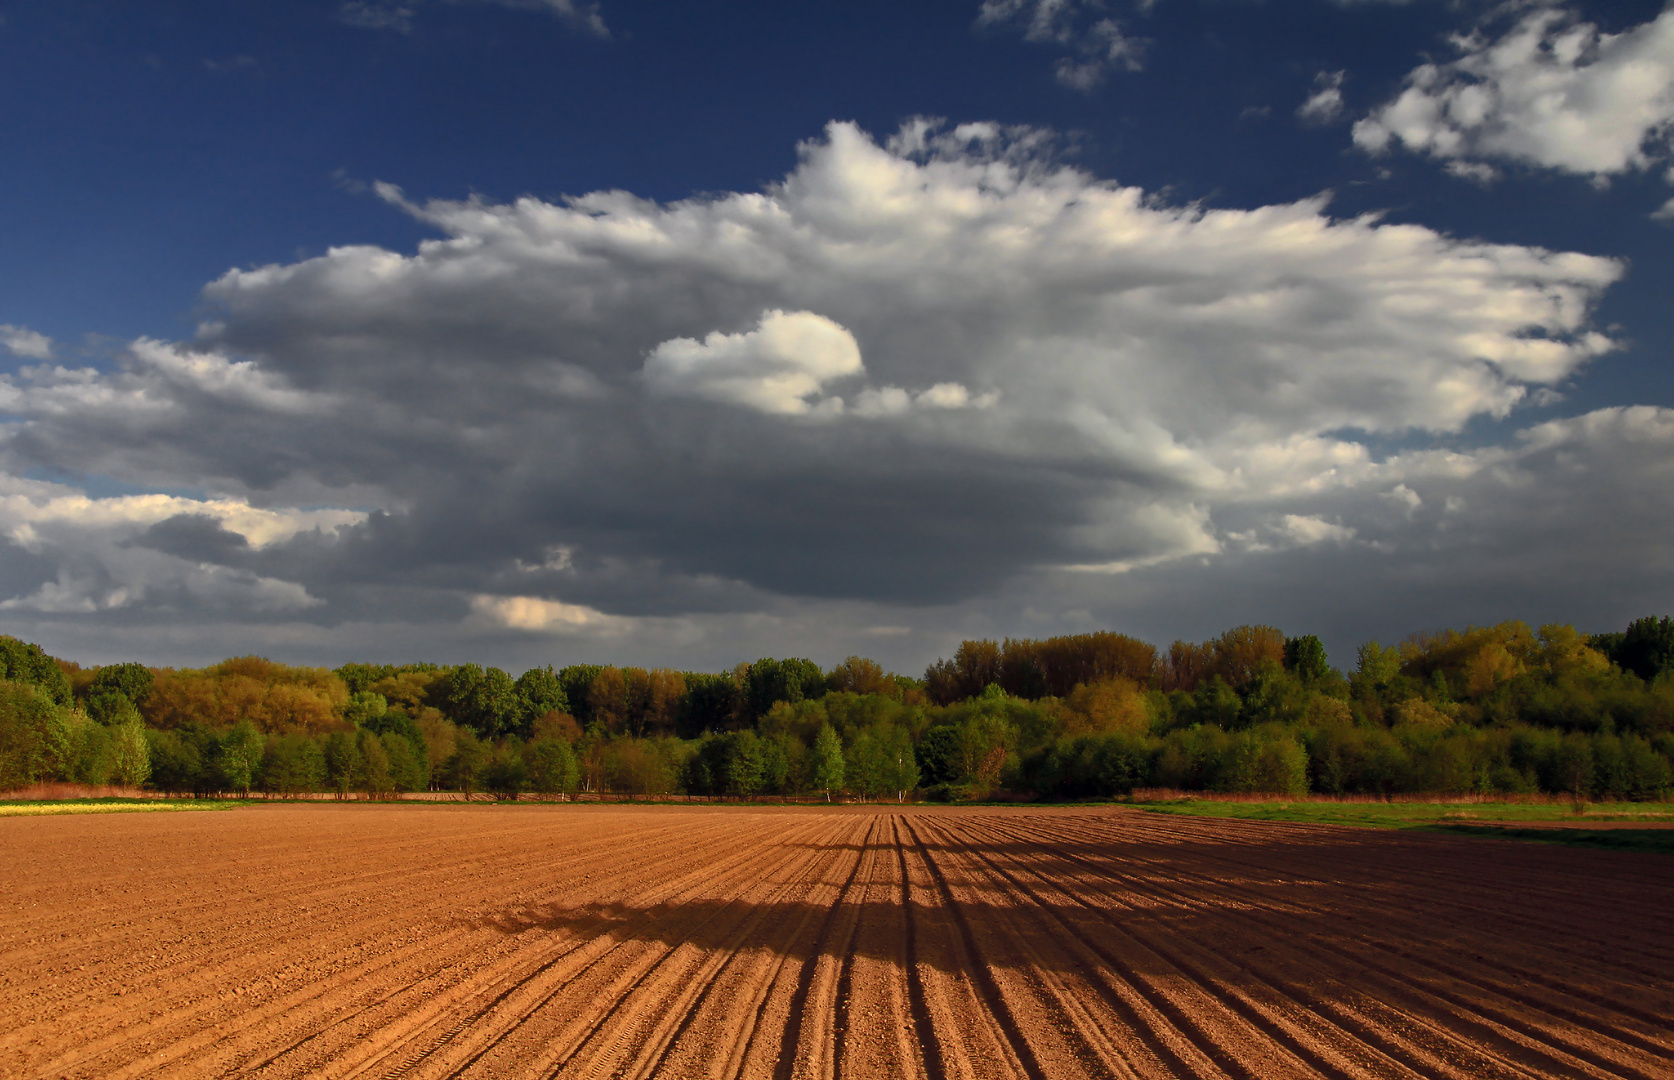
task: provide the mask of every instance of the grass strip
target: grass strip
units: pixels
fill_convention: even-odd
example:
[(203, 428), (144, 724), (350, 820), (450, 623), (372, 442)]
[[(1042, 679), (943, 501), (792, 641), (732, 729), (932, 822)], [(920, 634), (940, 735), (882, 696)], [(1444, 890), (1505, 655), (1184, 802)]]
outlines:
[(27, 816), (49, 816), (141, 812), (198, 811), (230, 810), (237, 806), (250, 804), (231, 800), (161, 800), (139, 799), (89, 799), (85, 800), (23, 800), (0, 802), (0, 817)]
[[(1674, 822), (1674, 803), (1581, 805), (1510, 803), (1452, 803), (1446, 802), (1350, 803), (1293, 801), (1256, 802), (1188, 799), (1136, 804), (1148, 812), (1229, 819), (1341, 825), (1366, 828), (1411, 829), (1621, 850), (1674, 852), (1674, 829), (1587, 829), (1586, 822)], [(1520, 827), (1498, 823), (1562, 822), (1567, 827)]]

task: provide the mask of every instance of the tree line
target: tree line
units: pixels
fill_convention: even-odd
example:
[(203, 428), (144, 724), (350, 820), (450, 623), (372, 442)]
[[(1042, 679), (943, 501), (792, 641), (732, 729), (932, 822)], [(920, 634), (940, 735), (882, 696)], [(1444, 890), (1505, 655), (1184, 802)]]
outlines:
[(241, 656), (201, 669), (150, 668), (134, 662), (86, 668), (0, 635), (0, 790), (49, 779), (148, 786), (174, 793), (359, 793), (382, 797), (428, 789), (490, 794), (608, 792), (748, 798), (768, 794), (869, 799), (1020, 797), (1063, 799), (1119, 796), (1139, 787), (1282, 793), (1558, 793), (1596, 799), (1663, 799), (1674, 782), (1674, 619), (1639, 618), (1622, 631), (1588, 636), (1560, 624), (1533, 629), (1519, 622), (1412, 636), (1395, 646), (1364, 643), (1347, 673), (1332, 666), (1317, 636), (1288, 637), (1273, 626), (1239, 626), (1205, 642), (1175, 641), (1165, 650), (1117, 632), (967, 642), (913, 679), (856, 656), (827, 671), (805, 658), (764, 658), (720, 673), (588, 664), (536, 667), (516, 676), (493, 666), (349, 663), (330, 671)]

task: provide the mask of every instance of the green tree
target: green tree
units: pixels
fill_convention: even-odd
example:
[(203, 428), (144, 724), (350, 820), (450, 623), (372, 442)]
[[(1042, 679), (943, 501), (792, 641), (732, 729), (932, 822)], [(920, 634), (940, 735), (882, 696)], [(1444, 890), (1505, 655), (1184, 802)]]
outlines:
[(109, 731), (78, 709), (60, 711), (65, 736), (63, 758), (58, 771), (62, 779), (99, 787), (109, 782), (114, 766), (112, 755), (112, 740)]
[(365, 770), (365, 762), (360, 750), (358, 732), (348, 732), (338, 731), (327, 736), (324, 748), (324, 755), (327, 780), (339, 799), (346, 797), (348, 793), (358, 789), (362, 783)]
[(822, 726), (814, 742), (810, 758), (812, 786), (825, 792), (827, 802), (831, 802), (831, 789), (842, 789), (845, 771), (843, 748), (835, 730), (828, 724)]
[(763, 742), (753, 731), (743, 730), (723, 736), (720, 740), (725, 749), (723, 774), (727, 792), (742, 798), (748, 798), (760, 792), (764, 785), (766, 765)]
[(1374, 691), (1379, 690), (1389, 685), (1400, 673), (1401, 660), (1399, 650), (1394, 648), (1385, 648), (1374, 640), (1362, 644), (1357, 651), (1357, 667), (1355, 681)]
[(475, 737), (469, 729), (462, 729), (456, 734), (454, 751), (446, 763), (445, 774), (451, 786), (462, 793), (468, 801), (478, 787), (488, 750), (481, 741)]
[(886, 749), (872, 727), (858, 733), (850, 743), (845, 761), (843, 781), (851, 791), (860, 794), (863, 799), (870, 800), (880, 796), (891, 787), (885, 773), (889, 763)]
[(1674, 670), (1674, 618), (1666, 617), (1659, 618), (1647, 617), (1635, 620), (1629, 624), (1611, 659), (1624, 669), (1648, 681), (1669, 670)]
[(770, 710), (775, 702), (783, 701), (793, 703), (823, 694), (825, 690), (825, 676), (817, 665), (808, 660), (796, 658), (780, 660), (764, 658), (750, 665), (744, 679), (744, 697), (749, 716), (753, 719), (763, 716)]
[(357, 749), (362, 763), (356, 788), (371, 799), (385, 798), (394, 792), (396, 786), (392, 771), (390, 758), (383, 739), (374, 733), (364, 730), (356, 734)]
[(903, 728), (892, 728), (882, 741), (885, 760), (883, 776), (886, 790), (895, 790), (898, 802), (904, 801), (906, 794), (915, 790), (919, 782), (919, 770), (916, 762), (910, 733)]
[(150, 693), (154, 680), (153, 672), (137, 662), (102, 666), (97, 670), (87, 688), (87, 712), (97, 721), (106, 726), (116, 726), (128, 722), (139, 715), (138, 706), (143, 705)]
[(388, 711), (388, 701), (380, 694), (365, 690), (352, 693), (343, 710), (343, 719), (357, 726), (369, 726)]
[(14, 681), (0, 682), (0, 790), (18, 789), (34, 784), (47, 777), (58, 764), (63, 751), (64, 733), (60, 710), (49, 693), (38, 686)]
[(443, 687), (444, 711), (458, 724), (470, 728), (483, 738), (494, 739), (513, 731), (517, 726), (520, 708), (520, 700), (511, 677), (503, 670), (493, 667), (484, 668), (468, 663), (455, 668), (449, 673)]
[(171, 794), (200, 793), (208, 789), (207, 767), (203, 757), (201, 741), (192, 737), (192, 731), (161, 731), (146, 729), (145, 733), (152, 767), (150, 781), (152, 788)]
[(1307, 685), (1327, 679), (1331, 672), (1325, 647), (1316, 635), (1306, 635), (1286, 640), (1284, 646), (1284, 667)]
[(418, 791), (428, 788), (431, 769), (428, 743), (418, 723), (401, 710), (392, 708), (365, 722), (365, 730), (378, 735), (391, 762), (391, 778), (397, 791)]
[(499, 799), (515, 800), (522, 791), (526, 781), (527, 768), (519, 748), (507, 745), (494, 750), (483, 775), (483, 782), (485, 789)]
[(22, 683), (40, 687), (55, 704), (68, 705), (72, 702), (71, 686), (68, 678), (56, 659), (46, 654), (39, 645), (27, 643), (8, 635), (0, 635), (0, 680)]
[(268, 738), (264, 751), (262, 770), (262, 785), (265, 791), (285, 795), (296, 795), (320, 790), (326, 779), (326, 759), (319, 741), (299, 733), (290, 733)]
[(706, 733), (727, 731), (737, 725), (743, 704), (743, 696), (732, 674), (685, 673), (686, 692), (677, 711), (676, 730), (684, 738), (696, 738)]
[(377, 736), (388, 762), (389, 776), (389, 791), (393, 793), (419, 791), (427, 787), (429, 771), (422, 741), (417, 743), (395, 732), (382, 732)]
[(570, 704), (561, 679), (549, 665), (528, 670), (518, 677), (514, 685), (518, 700), (518, 717), (517, 730), (520, 737), (528, 738), (532, 733), (535, 720), (551, 712), (570, 712)]
[(263, 738), (249, 721), (242, 721), (220, 738), (215, 763), (228, 789), (244, 796), (248, 795), (258, 775), (262, 758)]
[(572, 749), (564, 740), (553, 738), (539, 738), (525, 745), (524, 752), (527, 769), (527, 782), (532, 791), (547, 795), (576, 792), (579, 782), (579, 769)]
[(131, 788), (138, 788), (146, 782), (151, 772), (149, 745), (142, 724), (135, 720), (121, 724), (112, 730), (112, 774), (114, 779), (122, 785)]

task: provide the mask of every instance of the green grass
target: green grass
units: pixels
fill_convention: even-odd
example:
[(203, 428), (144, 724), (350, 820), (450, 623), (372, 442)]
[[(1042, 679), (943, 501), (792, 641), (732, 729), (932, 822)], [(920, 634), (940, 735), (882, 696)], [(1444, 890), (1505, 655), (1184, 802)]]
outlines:
[(1663, 803), (1583, 805), (1579, 811), (1571, 804), (1446, 802), (1352, 803), (1294, 801), (1242, 802), (1201, 799), (1186, 799), (1137, 803), (1148, 812), (1238, 819), (1343, 825), (1369, 828), (1412, 829), (1615, 849), (1674, 852), (1674, 829), (1520, 828), (1481, 824), (1487, 822), (1674, 822), (1674, 804)]
[(22, 800), (0, 801), (0, 817), (17, 816), (48, 816), (140, 812), (195, 811), (229, 810), (241, 805), (251, 805), (246, 802), (230, 800), (196, 800), (98, 798), (63, 800)]

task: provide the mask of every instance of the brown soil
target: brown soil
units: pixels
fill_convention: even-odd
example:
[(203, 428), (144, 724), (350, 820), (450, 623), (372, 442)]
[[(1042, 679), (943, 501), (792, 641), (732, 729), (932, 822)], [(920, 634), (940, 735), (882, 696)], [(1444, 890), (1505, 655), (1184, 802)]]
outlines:
[(1667, 857), (1421, 834), (1084, 810), (922, 810), (713, 807), (290, 805), (215, 813), (0, 819), (0, 1076), (663, 1077), (1233, 1077), (1674, 1077), (1674, 864)]

